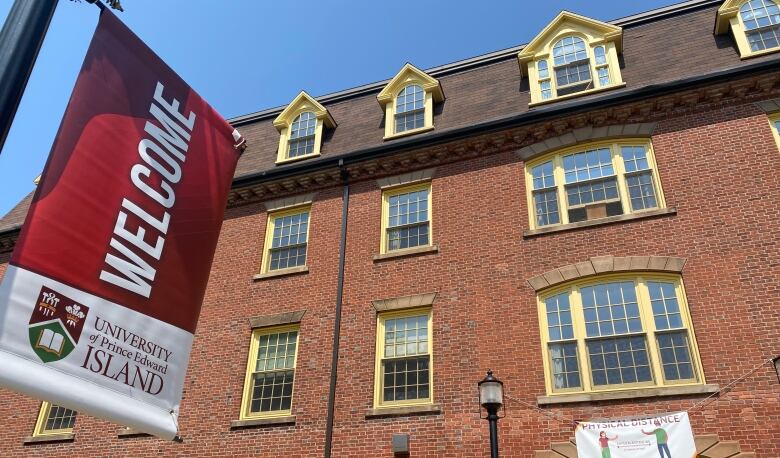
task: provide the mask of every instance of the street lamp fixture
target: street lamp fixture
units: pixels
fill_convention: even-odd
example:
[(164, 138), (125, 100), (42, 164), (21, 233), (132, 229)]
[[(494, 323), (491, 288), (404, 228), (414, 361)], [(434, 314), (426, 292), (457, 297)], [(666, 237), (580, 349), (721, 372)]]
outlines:
[(490, 434), (491, 458), (498, 458), (498, 444), (497, 421), (504, 416), (499, 416), (499, 411), (503, 405), (503, 382), (494, 377), (492, 371), (488, 370), (485, 378), (478, 383), (480, 405), (486, 410), (487, 416), (483, 418), (480, 411), (480, 419), (487, 419), (489, 423)]
[(778, 377), (778, 381), (780, 384), (780, 355), (779, 355), (772, 359), (773, 366), (775, 370)]

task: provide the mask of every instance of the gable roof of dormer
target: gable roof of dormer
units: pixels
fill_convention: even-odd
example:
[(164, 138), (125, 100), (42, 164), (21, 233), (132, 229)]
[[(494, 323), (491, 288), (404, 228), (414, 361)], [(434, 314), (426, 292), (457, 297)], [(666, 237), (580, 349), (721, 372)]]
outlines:
[(739, 9), (746, 0), (727, 0), (718, 8), (714, 33), (718, 35), (728, 32), (730, 25), (730, 19), (738, 14)]
[(309, 111), (313, 112), (317, 118), (322, 120), (325, 126), (332, 128), (336, 127), (336, 122), (326, 108), (318, 102), (305, 91), (301, 91), (285, 109), (274, 119), (273, 124), (276, 129), (280, 131), (285, 128), (290, 126), (294, 121), (297, 116), (301, 113)]
[(445, 98), (439, 81), (407, 62), (400, 71), (390, 81), (377, 96), (379, 103), (384, 105), (393, 100), (399, 91), (408, 84), (417, 83), (427, 92), (432, 92), (433, 98), (436, 102), (441, 102)]
[(518, 53), (518, 57), (521, 62), (531, 60), (535, 55), (546, 47), (559, 36), (572, 32), (589, 32), (593, 35), (599, 36), (605, 41), (614, 41), (618, 52), (622, 52), (622, 28), (614, 25), (566, 11), (561, 11), (541, 32)]

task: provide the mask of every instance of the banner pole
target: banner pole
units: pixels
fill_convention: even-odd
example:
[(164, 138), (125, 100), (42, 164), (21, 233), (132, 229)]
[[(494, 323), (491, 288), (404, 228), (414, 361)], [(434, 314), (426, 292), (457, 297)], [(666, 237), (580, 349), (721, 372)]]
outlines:
[(15, 0), (6, 20), (0, 33), (0, 153), (3, 147), (46, 33), (59, 0), (38, 1), (34, 0)]

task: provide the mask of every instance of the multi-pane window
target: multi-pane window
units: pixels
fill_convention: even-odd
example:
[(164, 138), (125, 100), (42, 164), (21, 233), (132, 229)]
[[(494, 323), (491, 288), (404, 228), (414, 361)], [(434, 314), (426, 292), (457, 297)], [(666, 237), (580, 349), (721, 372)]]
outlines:
[(532, 227), (538, 228), (550, 225), (572, 223), (663, 207), (662, 197), (650, 146), (647, 142), (621, 142), (615, 143), (600, 143), (572, 148), (545, 156), (530, 163), (526, 175), (532, 211), (531, 220)]
[(546, 100), (552, 97), (552, 93), (551, 82), (548, 67), (547, 60), (539, 60), (537, 63), (537, 74), (539, 79), (539, 83), (540, 87), (542, 100)]
[(625, 276), (571, 285), (541, 298), (539, 303), (546, 354), (546, 366), (550, 391), (554, 393), (611, 389), (650, 385), (657, 386), (684, 383), (703, 383), (695, 358), (696, 353), (681, 283), (678, 277), (666, 276), (631, 277)]
[(75, 411), (47, 402), (43, 401), (34, 433), (34, 436), (57, 434), (68, 433), (72, 432), (75, 422), (77, 414)]
[(291, 410), (298, 343), (298, 327), (296, 325), (266, 329), (258, 329), (253, 332), (245, 385), (242, 414), (243, 418), (261, 416), (289, 415)]
[(396, 99), (395, 124), (395, 132), (399, 133), (415, 129), (424, 127), (425, 123), (425, 93), (422, 87), (418, 85), (409, 85), (400, 91)]
[(315, 138), (317, 122), (317, 118), (313, 112), (302, 112), (293, 122), (290, 129), (290, 137), (288, 143), (288, 149), (287, 158), (293, 158), (313, 154), (315, 147)]
[(375, 401), (376, 406), (423, 403), (431, 402), (432, 397), (431, 336), (431, 310), (412, 310), (408, 311), (383, 314), (378, 317), (377, 367), (377, 383)]
[(309, 207), (270, 214), (266, 238), (267, 251), (264, 260), (264, 272), (273, 271), (301, 266), (305, 266), (306, 262), (308, 235)]
[(751, 0), (743, 3), (739, 10), (739, 14), (744, 27), (746, 36), (751, 52), (761, 51), (774, 48), (780, 47), (780, 7), (772, 0)]
[(553, 47), (553, 64), (558, 95), (563, 95), (583, 90), (592, 87), (592, 83), (591, 68), (585, 41), (577, 36), (569, 36), (558, 41)]
[(431, 245), (430, 216), (431, 218), (430, 184), (423, 184), (414, 186), (385, 191), (383, 198), (383, 252), (387, 252), (422, 246)]
[(559, 210), (557, 198), (557, 190), (553, 173), (553, 161), (547, 161), (532, 168), (531, 171), (533, 179), (533, 199), (536, 221), (537, 226), (543, 226), (551, 224), (556, 224), (560, 222)]

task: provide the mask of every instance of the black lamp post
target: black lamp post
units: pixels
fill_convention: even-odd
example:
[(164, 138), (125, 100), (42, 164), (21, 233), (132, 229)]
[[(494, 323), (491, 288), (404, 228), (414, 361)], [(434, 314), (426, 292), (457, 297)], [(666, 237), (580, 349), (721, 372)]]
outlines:
[(479, 416), (488, 420), (490, 432), (491, 458), (498, 458), (498, 442), (497, 421), (501, 418), (498, 414), (503, 404), (503, 382), (495, 378), (491, 370), (488, 370), (485, 378), (478, 383), (480, 405), (484, 407), (487, 413), (486, 417)]

